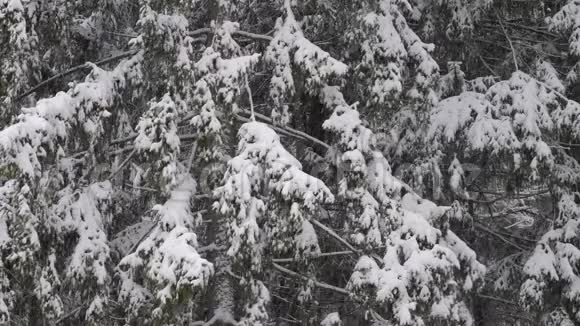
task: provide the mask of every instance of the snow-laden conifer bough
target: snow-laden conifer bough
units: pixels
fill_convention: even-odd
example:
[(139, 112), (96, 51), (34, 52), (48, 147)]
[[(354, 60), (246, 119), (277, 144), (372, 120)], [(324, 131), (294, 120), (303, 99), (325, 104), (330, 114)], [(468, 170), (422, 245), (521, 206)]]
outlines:
[[(578, 239), (580, 166), (570, 147), (580, 141), (580, 104), (570, 97), (578, 73), (575, 61), (563, 83), (556, 66), (543, 59), (527, 65), (511, 27), (513, 23), (489, 0), (455, 1), (368, 0), (340, 3), (321, 1), (175, 1), (161, 0), (76, 2), (0, 0), (0, 62), (0, 324), (29, 325), (285, 325), (474, 325), (480, 321), (485, 300), (543, 314), (562, 323), (580, 321), (580, 284)], [(449, 43), (470, 40), (484, 18), (497, 17), (501, 41), (506, 42), (506, 66), (517, 68), (507, 79), (462, 70), (462, 63), (436, 47), (440, 33)], [(550, 31), (569, 35), (570, 54), (577, 57), (579, 12), (576, 1), (569, 1), (546, 22)], [(448, 60), (447, 73), (440, 73), (441, 60)], [(472, 234), (470, 226), (486, 231), (486, 235)]]

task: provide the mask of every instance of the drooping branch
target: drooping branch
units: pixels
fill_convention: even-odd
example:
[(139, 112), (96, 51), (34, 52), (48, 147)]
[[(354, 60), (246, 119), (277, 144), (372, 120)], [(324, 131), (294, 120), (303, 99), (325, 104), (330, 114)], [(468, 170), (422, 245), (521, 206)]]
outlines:
[[(58, 74), (45, 80), (41, 82), (22, 94), (16, 97), (15, 101), (19, 101), (43, 87), (56, 80), (86, 68), (90, 68), (90, 63), (84, 63), (84, 64), (76, 66)], [(135, 54), (141, 50), (130, 50), (117, 55), (92, 63), (97, 66), (102, 65), (128, 57)]]
[[(57, 74), (41, 82), (25, 92), (16, 97), (15, 101), (19, 101), (43, 87), (58, 79), (62, 78), (66, 76), (86, 68), (90, 68), (88, 62), (71, 68), (63, 72)], [(235, 31), (231, 35), (245, 37), (259, 41), (268, 42), (272, 41), (273, 37), (266, 35), (253, 33), (242, 31)], [(96, 66), (102, 65), (128, 57), (137, 53), (140, 50), (132, 50), (92, 63)], [(190, 36), (194, 36), (204, 34), (212, 33), (212, 28), (200, 28), (189, 33)], [(132, 35), (122, 34), (126, 37), (130, 37)], [(132, 36), (135, 37), (138, 35)]]

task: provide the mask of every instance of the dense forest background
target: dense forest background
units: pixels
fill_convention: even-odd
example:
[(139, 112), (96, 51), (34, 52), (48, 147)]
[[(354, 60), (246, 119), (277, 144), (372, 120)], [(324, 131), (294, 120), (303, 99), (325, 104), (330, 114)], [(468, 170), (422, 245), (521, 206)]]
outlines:
[(580, 325), (580, 0), (236, 0), (0, 0), (0, 323), (10, 325), (419, 325)]

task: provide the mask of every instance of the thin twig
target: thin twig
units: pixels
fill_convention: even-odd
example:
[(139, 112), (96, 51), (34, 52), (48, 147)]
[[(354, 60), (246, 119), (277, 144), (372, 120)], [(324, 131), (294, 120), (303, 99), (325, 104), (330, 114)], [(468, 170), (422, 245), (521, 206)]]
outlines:
[(117, 36), (125, 37), (130, 38), (134, 38), (138, 36), (139, 35), (135, 35), (129, 34), (121, 33), (109, 31), (104, 31), (105, 33)]
[(236, 31), (232, 33), (232, 35), (236, 35), (246, 37), (251, 39), (264, 41), (269, 42), (273, 41), (273, 37), (267, 35), (251, 33), (242, 31)]
[(496, 15), (497, 17), (502, 30), (506, 38), (507, 39), (511, 49), (514, 62), (515, 70), (517, 71), (519, 70), (516, 56), (516, 52), (513, 46), (511, 39), (508, 34), (503, 24), (502, 19), (497, 11), (496, 10)]
[(482, 294), (478, 294), (477, 296), (481, 298), (482, 298), (495, 301), (500, 302), (511, 305), (518, 306), (518, 304), (512, 301), (511, 301), (501, 298), (491, 296)]
[(484, 59), (481, 55), (478, 55), (478, 56), (480, 60), (483, 64), (494, 76), (498, 76), (498, 75), (495, 71)]
[[(336, 256), (351, 255), (356, 254), (352, 252), (354, 251), (348, 250), (350, 251), (340, 251), (323, 253), (311, 258), (316, 258), (331, 257)], [(295, 262), (295, 258), (276, 258), (271, 260), (274, 262), (277, 263), (290, 263)]]
[(522, 251), (527, 251), (532, 250), (529, 248), (525, 248), (511, 241), (501, 234), (490, 229), (479, 223), (475, 223), (474, 226), (484, 231), (497, 237), (506, 243)]
[(127, 163), (129, 162), (136, 152), (136, 149), (133, 149), (133, 150), (127, 157), (119, 166), (118, 168), (109, 175), (109, 179), (111, 179), (124, 168)]
[(61, 323), (72, 316), (85, 307), (85, 304), (82, 305), (72, 310), (68, 313), (60, 318), (54, 322), (56, 324), (54, 325), (59, 324)]
[(251, 113), (250, 119), (254, 122), (256, 121), (254, 111), (254, 107), (253, 102), (251, 89), (250, 88), (248, 79), (247, 74), (244, 75), (245, 79), (245, 85), (246, 91), (248, 94), (249, 101)]

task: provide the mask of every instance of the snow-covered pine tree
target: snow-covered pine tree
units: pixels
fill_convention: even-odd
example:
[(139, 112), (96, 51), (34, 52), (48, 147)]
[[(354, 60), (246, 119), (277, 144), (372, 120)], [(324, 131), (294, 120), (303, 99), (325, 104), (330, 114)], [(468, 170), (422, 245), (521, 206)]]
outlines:
[[(470, 37), (474, 29), (474, 24), (481, 19), (485, 12), (492, 4), (492, 0), (457, 0), (435, 1), (414, 1), (412, 0), (408, 2), (412, 4), (411, 12), (411, 16), (414, 21), (418, 21), (421, 25), (420, 30), (423, 36), (430, 40), (437, 39), (438, 34), (444, 34), (448, 40), (453, 41), (464, 40)], [(437, 19), (440, 17), (444, 17), (444, 19)]]
[[(568, 323), (577, 316), (574, 225), (577, 221), (579, 107), (571, 83), (561, 83), (557, 75), (575, 61), (573, 50), (576, 10), (573, 2), (560, 9), (560, 2), (493, 2), (486, 0), (329, 2), (325, 1), (126, 1), (0, 0), (0, 106), (10, 106), (0, 136), (0, 322), (23, 324), (282, 324), (329, 325), (373, 323), (409, 324), (434, 323), (468, 324), (489, 317), (470, 313), (510, 305), (510, 315), (502, 323), (526, 323), (528, 316), (513, 308), (519, 303), (532, 311), (549, 314), (549, 322)], [(454, 232), (471, 241), (470, 246), (489, 261), (492, 281), (483, 296), (474, 295), (484, 270), (473, 252)], [(506, 62), (524, 70), (503, 81), (481, 75), (507, 66)], [(412, 162), (408, 186), (393, 176), (388, 163), (396, 168)], [(235, 196), (226, 196), (229, 183), (246, 176), (250, 185)], [(570, 35), (570, 62), (553, 32)], [(542, 19), (550, 9), (556, 13), (546, 29)], [(215, 200), (229, 208), (223, 213), (210, 207)], [(375, 144), (376, 132), (382, 132), (386, 143)], [(327, 187), (314, 177), (322, 169)], [(249, 210), (247, 203), (260, 204), (261, 210)], [(98, 59), (101, 68), (83, 62)], [(448, 72), (439, 80), (439, 65)], [(517, 15), (532, 10), (533, 18)], [(417, 194), (448, 206), (438, 206)], [(468, 226), (487, 232), (474, 234)], [(452, 219), (462, 215), (461, 226)], [(235, 134), (241, 136), (237, 152)]]
[(580, 75), (580, 66), (578, 63), (578, 58), (580, 58), (580, 22), (579, 18), (580, 12), (580, 4), (574, 0), (570, 0), (563, 6), (551, 17), (547, 17), (547, 21), (549, 29), (566, 37), (568, 37), (568, 52), (570, 56), (574, 61), (566, 77), (567, 82), (573, 84), (577, 82)]
[[(350, 26), (347, 34), (348, 44), (358, 51), (351, 55), (347, 62), (353, 60), (355, 83), (351, 87), (358, 91), (356, 98), (364, 99), (359, 108), (372, 128), (388, 134), (385, 146), (395, 164), (403, 162), (413, 162), (415, 167), (413, 171), (417, 179), (423, 179), (426, 173), (432, 179), (437, 177), (440, 172), (433, 169), (433, 165), (428, 158), (433, 155), (429, 151), (429, 147), (421, 143), (425, 130), (421, 127), (428, 118), (430, 109), (438, 102), (437, 90), (439, 75), (439, 66), (433, 56), (434, 44), (424, 43), (410, 26), (407, 19), (421, 14), (419, 10), (426, 9), (423, 5), (405, 1), (365, 1), (356, 4), (357, 10), (355, 22)], [(379, 122), (387, 120), (392, 121), (387, 126)], [(422, 182), (414, 182), (414, 187)]]
[(147, 172), (147, 184), (161, 191), (163, 195), (168, 196), (177, 184), (178, 165), (177, 158), (180, 152), (180, 143), (177, 133), (177, 124), (178, 110), (177, 106), (169, 94), (165, 94), (159, 102), (153, 101), (149, 103), (149, 108), (140, 119), (139, 123), (137, 126), (138, 135), (135, 140), (135, 149), (146, 156), (145, 161), (152, 163)]
[(220, 213), (228, 217), (230, 246), (227, 253), (232, 257), (232, 271), (239, 276), (242, 293), (243, 314), (239, 323), (243, 325), (262, 325), (268, 321), (267, 305), (270, 300), (270, 294), (264, 283), (264, 273), (270, 262), (262, 258), (277, 254), (291, 253), (298, 262), (319, 254), (317, 236), (308, 218), (314, 216), (320, 204), (333, 201), (333, 196), (328, 188), (319, 180), (301, 171), (301, 164), (282, 146), (276, 133), (264, 124), (256, 122), (249, 122), (240, 127), (239, 136), (238, 155), (230, 160), (224, 179), (224, 185), (215, 191), (220, 200), (213, 205)]
[[(33, 107), (24, 109), (16, 122), (0, 132), (4, 183), (2, 193), (6, 204), (2, 208), (6, 239), (3, 243), (3, 264), (9, 273), (19, 317), (32, 323), (47, 319), (54, 319), (64, 312), (61, 296), (64, 292), (59, 288), (70, 289), (81, 284), (87, 287), (85, 291), (72, 293), (72, 298), (82, 300), (83, 320), (95, 321), (97, 317), (102, 316), (104, 303), (108, 300), (109, 275), (107, 268), (109, 261), (109, 251), (106, 239), (106, 225), (111, 222), (106, 218), (107, 184), (94, 183), (94, 168), (102, 156), (100, 151), (104, 130), (104, 120), (111, 115), (107, 110), (113, 106), (126, 78), (133, 74), (136, 64), (135, 60), (128, 60), (121, 63), (112, 71), (106, 71), (94, 66), (84, 82), (75, 85), (67, 92), (60, 92), (51, 98), (41, 100)], [(55, 259), (65, 268), (55, 269)], [(37, 300), (28, 300), (31, 294)]]
[[(370, 115), (377, 115), (382, 114), (385, 118), (393, 115), (395, 109), (403, 103), (419, 99), (427, 106), (436, 102), (436, 96), (433, 89), (438, 76), (439, 67), (431, 55), (433, 44), (424, 43), (409, 26), (403, 12), (412, 10), (411, 4), (406, 1), (374, 1), (352, 3), (356, 12), (355, 22), (349, 27), (349, 31), (346, 35), (348, 43), (357, 48), (360, 55), (356, 56), (356, 68), (353, 72), (356, 83), (355, 87), (360, 91), (359, 97), (367, 99), (362, 105), (361, 110)], [(413, 80), (411, 88), (404, 85)]]
[[(231, 141), (234, 131), (234, 120), (241, 110), (238, 105), (241, 101), (242, 91), (249, 87), (248, 80), (253, 68), (258, 62), (259, 54), (242, 55), (240, 47), (232, 38), (231, 33), (238, 28), (235, 24), (226, 21), (217, 31), (212, 42), (212, 46), (207, 48), (200, 59), (195, 65), (195, 70), (200, 79), (196, 83), (194, 102), (198, 114), (191, 119), (191, 124), (198, 134), (195, 157), (192, 157), (196, 166), (204, 166), (207, 174), (201, 176), (206, 190), (216, 188), (221, 182), (231, 150)], [(225, 322), (232, 319), (234, 314), (234, 294), (233, 281), (228, 273), (229, 268), (229, 259), (224, 252), (212, 252), (208, 256), (214, 262), (216, 269), (216, 276), (213, 283), (212, 292), (212, 318), (221, 319)], [(227, 234), (227, 223), (220, 214), (210, 210), (205, 216), (211, 221), (206, 234), (208, 241), (218, 248), (224, 248), (228, 246)]]
[(161, 324), (179, 320), (179, 314), (187, 301), (195, 299), (203, 289), (207, 287), (210, 278), (214, 271), (213, 265), (199, 255), (196, 250), (198, 246), (197, 237), (193, 230), (196, 218), (191, 210), (192, 197), (195, 193), (195, 182), (188, 173), (180, 173), (175, 176), (176, 180), (167, 200), (163, 205), (157, 205), (153, 207), (154, 217), (154, 227), (145, 237), (133, 252), (123, 258), (119, 265), (120, 286), (119, 299), (126, 304), (127, 320), (132, 323)]
[(288, 104), (295, 94), (296, 88), (295, 76), (305, 80), (298, 81), (304, 83), (300, 86), (308, 95), (316, 98), (323, 87), (334, 78), (344, 76), (348, 70), (347, 66), (334, 58), (328, 53), (307, 39), (301, 29), (300, 25), (296, 20), (289, 0), (284, 0), (284, 19), (280, 18), (276, 21), (276, 30), (273, 38), (265, 52), (264, 59), (273, 72), (270, 80), (269, 99), (272, 104), (271, 117), (275, 123), (284, 125), (288, 123), (293, 109), (298, 108), (290, 108)]
[(8, 124), (18, 111), (16, 110), (18, 97), (28, 89), (39, 77), (38, 69), (40, 65), (38, 55), (38, 39), (34, 29), (26, 19), (26, 6), (27, 2), (3, 0), (0, 4), (0, 39), (3, 45), (0, 51), (0, 56), (2, 59), (0, 62), (0, 116), (2, 121), (2, 125)]
[(146, 53), (144, 57), (143, 78), (148, 81), (143, 90), (157, 98), (161, 98), (168, 93), (173, 99), (178, 113), (182, 114), (192, 107), (191, 93), (193, 89), (193, 38), (189, 34), (189, 24), (187, 16), (194, 3), (186, 3), (179, 1), (164, 1), (153, 0), (139, 2), (139, 19), (136, 24), (140, 35), (130, 40), (130, 45), (138, 49), (144, 49)]
[[(533, 206), (547, 201), (546, 195), (551, 195), (557, 204), (553, 209), (553, 214), (557, 217), (551, 231), (542, 236), (522, 271), (515, 271), (502, 267), (504, 263), (498, 263), (492, 273), (499, 276), (494, 286), (504, 291), (520, 292), (520, 299), (526, 308), (540, 312), (550, 312), (559, 307), (561, 299), (571, 316), (577, 319), (573, 304), (576, 296), (564, 289), (561, 297), (547, 289), (569, 288), (576, 274), (573, 269), (565, 269), (575, 263), (557, 257), (573, 257), (564, 253), (576, 251), (576, 245), (568, 241), (569, 237), (564, 235), (568, 225), (574, 221), (576, 203), (574, 199), (580, 165), (567, 149), (561, 145), (578, 139), (577, 128), (578, 103), (568, 99), (559, 91), (561, 84), (548, 63), (539, 63), (537, 75), (540, 80), (521, 72), (514, 73), (510, 79), (496, 83), (483, 93), (467, 92), (441, 101), (431, 116), (429, 136), (436, 148), (443, 152), (461, 153), (461, 160), (466, 163), (480, 162), (481, 174), (490, 176), (461, 189), (464, 194), (467, 190), (479, 199), (474, 202), (482, 207), (468, 209), (475, 217), (496, 215), (508, 220), (513, 225), (530, 226), (542, 212)], [(509, 170), (510, 178), (495, 177), (494, 170)], [(457, 171), (461, 164), (455, 156), (448, 171)], [(499, 192), (494, 199), (484, 192), (499, 186)], [(508, 282), (517, 278), (513, 273), (523, 275), (524, 284)], [(468, 206), (475, 204), (463, 195), (462, 201)], [(515, 255), (526, 257), (521, 245)], [(491, 223), (483, 218), (480, 223), (487, 224)], [(485, 203), (498, 203), (486, 208)], [(531, 189), (522, 193), (523, 188)], [(505, 196), (499, 195), (505, 190)]]
[[(481, 282), (486, 268), (477, 261), (475, 253), (445, 225), (444, 221), (451, 213), (450, 208), (440, 207), (419, 197), (407, 186), (391, 175), (390, 166), (382, 154), (374, 149), (374, 135), (369, 129), (363, 126), (357, 111), (346, 104), (337, 87), (326, 87), (323, 96), (323, 102), (335, 111), (323, 125), (334, 134), (333, 160), (345, 173), (338, 181), (339, 198), (346, 202), (346, 221), (354, 243), (366, 246), (365, 254), (359, 258), (347, 287), (362, 301), (366, 309), (397, 325), (421, 325), (429, 321), (448, 321), (458, 325), (474, 323), (464, 293), (474, 290), (476, 285)], [(385, 255), (381, 258), (371, 252), (384, 244), (386, 246)], [(441, 225), (441, 231), (431, 224)]]

